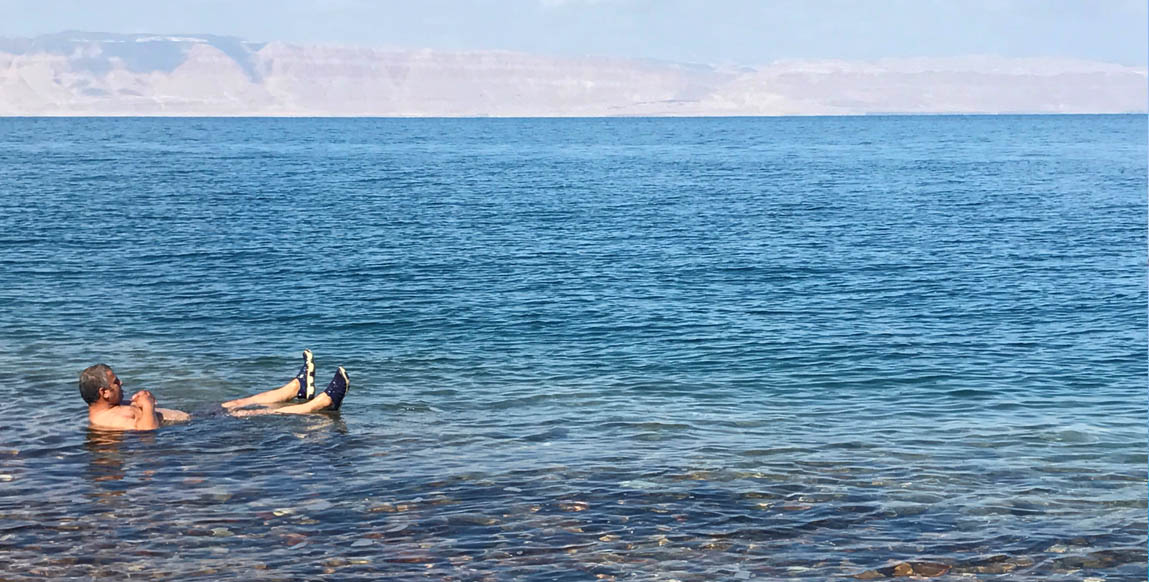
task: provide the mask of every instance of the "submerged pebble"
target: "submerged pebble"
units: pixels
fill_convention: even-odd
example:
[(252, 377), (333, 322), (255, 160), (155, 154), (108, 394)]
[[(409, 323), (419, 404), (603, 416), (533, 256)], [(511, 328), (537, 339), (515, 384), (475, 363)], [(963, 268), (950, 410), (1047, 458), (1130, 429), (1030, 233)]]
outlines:
[(854, 578), (862, 580), (871, 580), (895, 577), (935, 577), (944, 575), (951, 570), (951, 566), (947, 564), (931, 562), (918, 562), (900, 562), (887, 567), (870, 570), (854, 575)]

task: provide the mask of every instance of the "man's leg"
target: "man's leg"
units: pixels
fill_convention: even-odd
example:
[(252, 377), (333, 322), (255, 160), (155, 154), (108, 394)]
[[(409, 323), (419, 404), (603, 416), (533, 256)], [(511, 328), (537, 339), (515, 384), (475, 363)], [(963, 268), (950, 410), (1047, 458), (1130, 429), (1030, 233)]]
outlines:
[(251, 396), (226, 402), (221, 405), (225, 408), (231, 409), (254, 405), (269, 405), (288, 401), (294, 399), (299, 392), (300, 382), (298, 379), (294, 378), (287, 383), (279, 388), (270, 390)]
[[(340, 367), (325, 390), (306, 402), (277, 408), (270, 408), (268, 405), (287, 401), (297, 396), (301, 384), (298, 379), (293, 379), (282, 387), (242, 399), (230, 401), (223, 404), (230, 414), (241, 417), (269, 414), (307, 414), (327, 409), (338, 410), (349, 388), (349, 378), (344, 368)], [(264, 405), (264, 408), (248, 410), (235, 410), (242, 407), (257, 404)]]
[(303, 356), (304, 362), (296, 376), (282, 387), (257, 394), (252, 396), (223, 403), (223, 407), (230, 410), (236, 408), (254, 405), (269, 405), (288, 401), (294, 398), (311, 398), (314, 393), (314, 367), (311, 350), (303, 350)]
[[(306, 402), (277, 408), (272, 408), (268, 407), (243, 410), (238, 410), (234, 408), (229, 408), (228, 413), (233, 416), (239, 417), (243, 417), (273, 414), (307, 414), (321, 411), (331, 405), (332, 401), (331, 397), (325, 393), (321, 393), (314, 398)], [(266, 394), (276, 391), (270, 391)], [(241, 400), (231, 402), (240, 402)]]

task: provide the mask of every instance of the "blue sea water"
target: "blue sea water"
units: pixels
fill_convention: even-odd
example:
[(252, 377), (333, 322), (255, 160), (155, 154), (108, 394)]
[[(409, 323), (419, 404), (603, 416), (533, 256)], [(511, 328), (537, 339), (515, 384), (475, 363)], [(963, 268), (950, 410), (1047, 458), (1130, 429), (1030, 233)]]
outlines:
[[(765, 580), (899, 577), (909, 570), (953, 580), (1145, 580), (1147, 561), (1147, 129), (1145, 116), (933, 116), (848, 118), (499, 120), (297, 119), (0, 119), (0, 520), (0, 579), (100, 579)], [(113, 365), (129, 393), (147, 387), (164, 406), (196, 412), (195, 420), (145, 435), (90, 432), (75, 382), (81, 369), (98, 361)], [(351, 373), (352, 390), (340, 413), (240, 418), (209, 414), (215, 403), (278, 386), (295, 374), (303, 347), (315, 350), (321, 386), (339, 364)]]

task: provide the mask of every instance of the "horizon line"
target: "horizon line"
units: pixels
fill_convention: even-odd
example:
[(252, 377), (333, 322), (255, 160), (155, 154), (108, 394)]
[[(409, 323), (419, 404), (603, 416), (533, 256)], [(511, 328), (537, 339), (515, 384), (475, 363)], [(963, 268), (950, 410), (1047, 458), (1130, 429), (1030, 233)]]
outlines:
[(603, 116), (498, 116), (490, 115), (432, 116), (358, 115), (253, 115), (249, 114), (233, 115), (130, 115), (74, 114), (0, 115), (0, 119), (161, 119), (215, 120), (220, 119), (323, 120), (328, 119), (405, 120), (591, 120), (664, 119), (702, 120), (707, 119), (781, 119), (915, 117), (1018, 117), (1149, 116), (1149, 110), (1124, 112), (905, 112), (821, 114), (803, 115), (799, 114), (767, 115), (631, 115)]

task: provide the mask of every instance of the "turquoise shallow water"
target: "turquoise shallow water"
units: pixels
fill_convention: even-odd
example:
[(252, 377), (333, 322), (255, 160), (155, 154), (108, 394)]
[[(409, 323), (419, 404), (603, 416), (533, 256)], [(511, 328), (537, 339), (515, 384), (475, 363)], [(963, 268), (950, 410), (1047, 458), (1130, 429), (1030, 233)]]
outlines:
[[(0, 412), (0, 578), (157, 579), (718, 580), (809, 580), (896, 576), (899, 561), (952, 580), (1145, 580), (1147, 558), (1146, 122), (1143, 116), (490, 120), (0, 119), (0, 372), (6, 379)], [(81, 368), (102, 360), (115, 368), (129, 391), (151, 388), (163, 406), (196, 411), (290, 379), (303, 347), (314, 349), (323, 383), (342, 364), (352, 376), (352, 392), (340, 413), (305, 417), (209, 418), (147, 434), (89, 433), (75, 382)]]

